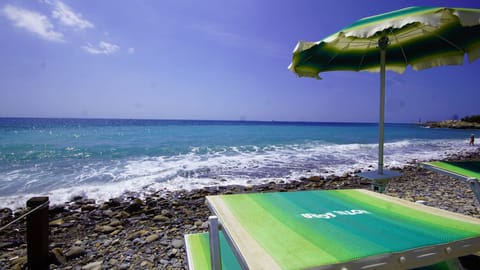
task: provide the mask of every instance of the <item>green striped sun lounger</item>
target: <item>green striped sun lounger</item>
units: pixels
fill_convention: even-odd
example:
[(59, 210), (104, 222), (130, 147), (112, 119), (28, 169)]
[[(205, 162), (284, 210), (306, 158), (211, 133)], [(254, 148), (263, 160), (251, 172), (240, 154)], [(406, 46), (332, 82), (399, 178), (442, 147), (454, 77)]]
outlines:
[[(350, 190), (333, 190), (240, 194), (207, 196), (207, 203), (216, 217), (211, 217), (210, 244), (213, 269), (220, 269), (224, 262), (224, 250), (226, 241), (243, 269), (333, 269), (340, 270), (363, 269), (450, 269), (459, 262), (455, 258), (480, 251), (480, 220), (470, 217), (414, 203), (366, 190), (352, 189)], [(223, 234), (219, 234), (218, 227), (226, 236), (222, 241)], [(434, 268), (420, 268), (428, 266)]]
[(429, 162), (421, 163), (421, 167), (430, 170), (462, 180), (467, 181), (475, 195), (477, 200), (480, 202), (480, 182), (479, 184), (480, 176), (480, 161), (462, 161), (456, 162), (438, 161), (433, 162)]

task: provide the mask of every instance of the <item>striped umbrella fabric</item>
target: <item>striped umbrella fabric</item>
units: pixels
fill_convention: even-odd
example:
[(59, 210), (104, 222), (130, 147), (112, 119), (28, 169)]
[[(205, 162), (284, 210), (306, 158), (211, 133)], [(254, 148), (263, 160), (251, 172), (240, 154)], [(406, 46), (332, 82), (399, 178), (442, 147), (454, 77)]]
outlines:
[(379, 40), (387, 41), (385, 69), (388, 70), (403, 73), (408, 65), (417, 70), (446, 65), (461, 65), (464, 60), (464, 55), (468, 53), (468, 58), (471, 63), (480, 57), (480, 9), (429, 7), (411, 7), (362, 19), (327, 37), (317, 42), (310, 42), (300, 41), (294, 49), (292, 63), (288, 68), (299, 76), (320, 78), (318, 74), (322, 72), (342, 70), (380, 72), (380, 55)]
[(434, 208), (413, 203), (367, 190), (352, 189), (350, 190), (336, 190), (260, 193), (206, 196), (208, 205), (218, 217), (226, 236), (230, 237), (245, 261), (247, 269), (407, 269), (424, 266), (480, 251), (480, 220)]
[(327, 37), (317, 42), (310, 42), (300, 41), (296, 46), (293, 52), (293, 57), (289, 69), (300, 77), (311, 77), (320, 79), (319, 73), (330, 71), (363, 71), (380, 72), (381, 77), (380, 98), (379, 143), (379, 150), (378, 173), (383, 175), (383, 144), (385, 84), (385, 70), (403, 73), (408, 65), (415, 70), (420, 70), (438, 66), (451, 65), (462, 65), (466, 53), (471, 63), (480, 57), (480, 9), (432, 7), (411, 7), (362, 19)]

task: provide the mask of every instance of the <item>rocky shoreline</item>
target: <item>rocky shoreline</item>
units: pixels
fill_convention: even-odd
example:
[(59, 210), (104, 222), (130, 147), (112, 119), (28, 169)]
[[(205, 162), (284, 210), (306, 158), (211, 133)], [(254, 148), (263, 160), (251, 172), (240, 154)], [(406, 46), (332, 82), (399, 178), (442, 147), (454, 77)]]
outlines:
[[(346, 175), (342, 177), (337, 176), (304, 178), (291, 182), (268, 183), (254, 186), (237, 186), (215, 187), (189, 191), (161, 192), (154, 193), (143, 199), (138, 198), (133, 194), (127, 194), (121, 198), (116, 198), (100, 204), (90, 199), (80, 197), (62, 205), (50, 206), (50, 253), (51, 269), (187, 269), (186, 253), (183, 238), (184, 234), (208, 231), (207, 222), (210, 212), (205, 204), (205, 195), (253, 192), (292, 191), (300, 190), (323, 189), (370, 188), (370, 184), (356, 176)], [(427, 205), (475, 217), (480, 219), (480, 206), (474, 197), (473, 193), (465, 182), (424, 170), (413, 163), (400, 170), (403, 175), (393, 180), (386, 189), (385, 194), (413, 201), (423, 201)], [(0, 232), (0, 269), (24, 269), (26, 261), (25, 222), (19, 222)], [(21, 214), (26, 210), (0, 209), (0, 227)], [(459, 155), (450, 157), (449, 160), (461, 160), (480, 159), (480, 150), (464, 156)]]
[(463, 129), (480, 129), (480, 123), (463, 121), (459, 120), (443, 120), (445, 121), (440, 121), (436, 122), (432, 121), (426, 122), (422, 124), (424, 127), (433, 128), (442, 128)]

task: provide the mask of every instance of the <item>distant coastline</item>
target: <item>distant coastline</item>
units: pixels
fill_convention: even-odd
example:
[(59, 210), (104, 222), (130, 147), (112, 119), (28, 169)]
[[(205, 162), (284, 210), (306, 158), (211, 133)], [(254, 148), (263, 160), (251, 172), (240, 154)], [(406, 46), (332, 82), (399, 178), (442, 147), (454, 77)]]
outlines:
[(437, 122), (433, 121), (429, 121), (421, 124), (422, 126), (430, 128), (442, 128), (463, 129), (480, 129), (480, 123), (476, 122), (470, 122), (459, 120), (445, 120), (443, 121), (439, 121)]

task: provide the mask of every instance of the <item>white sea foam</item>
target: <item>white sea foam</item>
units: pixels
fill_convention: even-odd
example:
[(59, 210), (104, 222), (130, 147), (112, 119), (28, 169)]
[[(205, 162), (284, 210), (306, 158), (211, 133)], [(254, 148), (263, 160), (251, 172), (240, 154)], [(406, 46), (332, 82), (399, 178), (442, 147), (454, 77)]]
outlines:
[[(21, 207), (25, 205), (25, 201), (32, 196), (41, 195), (49, 196), (53, 205), (71, 200), (72, 196), (84, 196), (101, 201), (120, 196), (126, 192), (134, 192), (139, 194), (162, 190), (194, 189), (209, 186), (259, 184), (269, 181), (296, 180), (303, 176), (320, 175), (341, 175), (358, 170), (367, 170), (377, 165), (377, 144), (342, 144), (308, 143), (283, 146), (251, 147), (235, 147), (217, 150), (193, 148), (190, 153), (167, 157), (138, 157), (134, 159), (114, 160), (110, 162), (81, 164), (56, 175), (46, 165), (14, 170), (6, 173), (0, 173), (2, 183), (23, 180), (23, 185), (18, 193), (0, 197), (0, 207)], [(443, 158), (455, 153), (472, 151), (476, 149), (468, 146), (463, 140), (403, 140), (385, 144), (385, 155), (384, 162), (386, 167), (401, 167), (413, 160), (423, 161)], [(44, 179), (51, 179), (51, 184), (46, 183)]]

